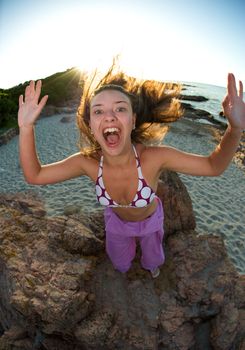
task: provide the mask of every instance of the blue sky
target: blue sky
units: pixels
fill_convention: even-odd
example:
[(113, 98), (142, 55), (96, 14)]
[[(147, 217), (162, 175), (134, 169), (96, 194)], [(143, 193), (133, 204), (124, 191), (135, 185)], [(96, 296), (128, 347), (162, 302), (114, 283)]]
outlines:
[(225, 86), (227, 73), (232, 72), (245, 83), (245, 0), (232, 0), (228, 1), (214, 0), (161, 0), (138, 1), (128, 0), (121, 1), (87, 0), (0, 0), (0, 88), (7, 88), (31, 79), (39, 79), (74, 66), (78, 66), (83, 70), (92, 69), (98, 67), (103, 71), (110, 66), (113, 56), (120, 54), (121, 67), (129, 74), (144, 78), (208, 83), (216, 85)]

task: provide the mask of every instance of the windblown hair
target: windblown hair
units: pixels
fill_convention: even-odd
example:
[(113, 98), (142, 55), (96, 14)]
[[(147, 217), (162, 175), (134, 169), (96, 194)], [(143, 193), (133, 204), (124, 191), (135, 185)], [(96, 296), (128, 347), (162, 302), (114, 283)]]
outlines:
[(181, 117), (182, 113), (180, 102), (177, 99), (181, 90), (181, 85), (174, 83), (165, 83), (152, 80), (141, 80), (131, 77), (120, 71), (115, 71), (117, 67), (115, 60), (106, 75), (96, 83), (97, 73), (96, 71), (91, 78), (87, 78), (84, 84), (83, 92), (80, 105), (77, 112), (77, 123), (80, 133), (80, 142), (81, 152), (85, 155), (97, 158), (101, 149), (100, 146), (91, 133), (89, 125), (90, 115), (90, 106), (92, 98), (102, 91), (107, 90), (116, 90), (125, 94), (131, 101), (133, 113), (136, 113), (136, 126), (131, 135), (132, 142), (146, 144), (160, 142), (166, 133), (168, 128), (167, 124), (176, 121)]

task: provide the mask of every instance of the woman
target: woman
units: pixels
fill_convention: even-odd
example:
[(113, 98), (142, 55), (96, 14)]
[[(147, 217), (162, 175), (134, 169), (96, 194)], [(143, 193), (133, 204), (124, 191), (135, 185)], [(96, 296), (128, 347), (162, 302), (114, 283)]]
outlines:
[(95, 183), (97, 198), (100, 204), (105, 206), (106, 250), (115, 268), (124, 273), (130, 268), (136, 249), (136, 238), (140, 243), (142, 252), (141, 263), (143, 268), (150, 271), (153, 277), (157, 277), (160, 271), (159, 267), (164, 261), (164, 254), (162, 246), (163, 233), (163, 211), (162, 204), (155, 194), (160, 174), (165, 169), (192, 175), (211, 176), (220, 175), (228, 166), (238, 146), (242, 132), (245, 127), (245, 104), (243, 100), (243, 86), (240, 81), (238, 94), (234, 74), (228, 74), (228, 91), (223, 103), (223, 109), (228, 121), (228, 127), (220, 143), (208, 157), (191, 154), (166, 146), (149, 146), (148, 142), (154, 142), (162, 138), (166, 130), (164, 124), (177, 120), (181, 114), (180, 102), (176, 99), (181, 88), (176, 84), (162, 84), (157, 82), (143, 81), (128, 77), (122, 73), (114, 73), (113, 66), (102, 80), (93, 88), (94, 79), (86, 82), (77, 115), (78, 126), (81, 133), (81, 140), (87, 142), (88, 147), (82, 147), (81, 151), (61, 161), (46, 165), (41, 165), (36, 154), (34, 132), (34, 124), (49, 96), (44, 96), (38, 103), (41, 91), (41, 80), (36, 85), (32, 80), (25, 90), (25, 99), (20, 95), (18, 119), (20, 130), (20, 158), (23, 171), (27, 182), (38, 185), (55, 183), (83, 175), (90, 177)]

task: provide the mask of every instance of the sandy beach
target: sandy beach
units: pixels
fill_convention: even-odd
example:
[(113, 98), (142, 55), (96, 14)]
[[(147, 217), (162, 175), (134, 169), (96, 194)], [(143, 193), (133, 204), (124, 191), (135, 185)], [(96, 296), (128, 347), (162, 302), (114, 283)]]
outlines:
[[(221, 235), (224, 239), (229, 255), (240, 273), (245, 273), (245, 240), (244, 195), (245, 191), (244, 170), (232, 162), (223, 175), (215, 178), (198, 177), (179, 175), (190, 193), (197, 222), (197, 232)], [(23, 178), (18, 159), (18, 136), (11, 140), (8, 144), (1, 147), (0, 170), (0, 180), (1, 192), (9, 193), (33, 191), (43, 198), (49, 215), (60, 215), (69, 210), (75, 210), (90, 211), (99, 208), (95, 198), (94, 187), (91, 181), (84, 177), (68, 181), (60, 184), (36, 187), (26, 184)], [(57, 115), (52, 117), (40, 119), (37, 124), (36, 131), (37, 148), (41, 161), (45, 163), (59, 160), (77, 151), (76, 145), (78, 138), (75, 122), (75, 117), (71, 115), (71, 123), (65, 123), (59, 122), (65, 115)], [(171, 125), (163, 143), (167, 144), (185, 151), (201, 154), (207, 154), (214, 148), (217, 143), (214, 130), (211, 126), (183, 119)]]
[[(226, 171), (220, 176), (215, 178), (187, 176), (180, 174), (180, 177), (186, 186), (191, 197), (196, 218), (197, 224), (197, 231), (201, 234), (208, 233), (223, 236), (229, 255), (240, 273), (245, 273), (245, 220), (244, 211), (245, 175), (244, 170), (233, 161)], [(201, 154), (208, 154), (215, 146), (217, 143), (215, 128), (186, 120), (182, 120), (174, 124), (165, 139), (165, 143), (189, 152), (193, 152)]]

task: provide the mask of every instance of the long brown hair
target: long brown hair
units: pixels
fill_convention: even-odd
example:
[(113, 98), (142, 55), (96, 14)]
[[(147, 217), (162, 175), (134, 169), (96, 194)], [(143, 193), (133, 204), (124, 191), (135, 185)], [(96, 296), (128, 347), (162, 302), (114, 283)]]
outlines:
[(167, 124), (178, 120), (182, 114), (181, 105), (177, 98), (180, 94), (181, 86), (175, 83), (165, 83), (152, 80), (143, 80), (127, 76), (124, 72), (118, 71), (118, 67), (114, 59), (112, 65), (104, 77), (98, 81), (98, 73), (97, 71), (90, 77), (85, 80), (81, 102), (77, 112), (77, 123), (80, 133), (80, 142), (81, 152), (85, 155), (97, 158), (101, 149), (99, 144), (92, 135), (89, 125), (90, 115), (90, 104), (93, 97), (102, 91), (107, 89), (120, 91), (128, 96), (131, 102), (133, 111), (136, 115), (136, 126), (131, 135), (132, 142), (137, 143), (142, 143), (146, 144), (158, 142), (162, 140), (168, 128)]

